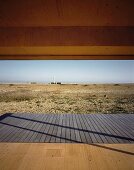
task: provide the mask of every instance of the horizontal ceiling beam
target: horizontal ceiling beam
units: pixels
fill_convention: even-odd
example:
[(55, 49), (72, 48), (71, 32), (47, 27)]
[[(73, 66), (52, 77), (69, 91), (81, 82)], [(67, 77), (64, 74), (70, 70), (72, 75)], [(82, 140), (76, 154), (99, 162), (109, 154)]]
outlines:
[(39, 55), (33, 56), (34, 55), (22, 56), (23, 55), (17, 56), (13, 56), (9, 55), (7, 56), (0, 56), (0, 60), (134, 60), (134, 56), (123, 56), (125, 55), (121, 56), (108, 56), (104, 55), (106, 56), (101, 55), (103, 56), (98, 55), (100, 56), (94, 56), (96, 55), (92, 56), (91, 55), (89, 56), (69, 56), (71, 55), (67, 56), (47, 56), (41, 55), (37, 56)]
[(50, 46), (46, 47), (0, 47), (0, 59), (134, 59), (134, 47), (132, 46)]

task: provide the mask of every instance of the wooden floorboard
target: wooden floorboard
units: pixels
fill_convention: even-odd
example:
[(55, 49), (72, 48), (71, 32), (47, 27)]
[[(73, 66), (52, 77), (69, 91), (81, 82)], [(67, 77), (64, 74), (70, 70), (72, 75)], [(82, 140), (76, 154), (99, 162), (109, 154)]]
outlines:
[(44, 122), (43, 125), (41, 132), (41, 135), (40, 142), (45, 142), (45, 139), (47, 135), (45, 135), (47, 134), (43, 132), (46, 132), (47, 126), (46, 121), (47, 123), (50, 118), (51, 117), (47, 114), (46, 113), (46, 117)]
[(134, 115), (126, 114), (40, 114), (20, 113), (12, 114), (6, 114), (0, 117), (0, 142), (11, 142), (16, 143), (14, 142), (37, 143), (84, 143), (88, 144), (95, 143), (107, 143), (111, 144), (115, 143), (134, 143)]
[(104, 119), (102, 116), (99, 115), (97, 116), (101, 123), (101, 124), (104, 128), (104, 132), (106, 135), (106, 137), (111, 141), (108, 143), (117, 143), (121, 141), (117, 140), (119, 139), (110, 135), (114, 134), (113, 135), (115, 134), (116, 137), (117, 135), (115, 132), (114, 128), (110, 125), (108, 125), (108, 124)]
[[(62, 131), (62, 133), (61, 133), (61, 140), (62, 142), (66, 142), (66, 129), (64, 128), (63, 127), (66, 126), (65, 122), (66, 123), (65, 114), (62, 115), (62, 125), (60, 125), (60, 127)], [(62, 128), (61, 128), (62, 127)]]
[[(125, 128), (126, 126), (126, 131), (128, 131), (128, 133), (132, 134), (133, 137), (134, 134), (134, 130), (133, 132), (134, 128), (133, 124), (134, 120), (132, 116), (131, 118), (130, 114), (127, 119), (126, 119), (120, 115), (116, 115), (118, 120), (117, 119), (117, 123), (121, 123)], [(127, 123), (127, 127), (126, 125)]]
[[(118, 122), (116, 122), (116, 117), (114, 118), (110, 116), (112, 115), (109, 115), (109, 119), (104, 115), (101, 116), (105, 116), (105, 117), (107, 121), (108, 125), (111, 124), (112, 128), (116, 133), (118, 137), (118, 140), (122, 141), (121, 140), (126, 143), (127, 143), (129, 139), (133, 138), (133, 136), (131, 136), (128, 132), (127, 134), (126, 128), (128, 127), (122, 126), (120, 125), (118, 120)], [(114, 127), (116, 128), (113, 128)]]
[[(105, 123), (108, 129), (109, 128), (111, 132), (111, 134), (107, 134), (107, 135), (117, 139), (119, 143), (123, 143), (127, 141), (124, 139), (124, 133), (123, 135), (121, 130), (120, 132), (120, 128), (119, 130), (118, 126), (116, 126), (114, 122), (113, 123), (111, 118), (109, 122), (109, 120), (110, 116), (109, 119), (107, 116), (103, 115), (100, 116), (104, 119), (103, 120)], [(122, 130), (124, 130), (123, 128)], [(115, 118), (116, 120), (116, 117)]]
[(76, 144), (70, 143), (72, 144), (60, 143), (61, 144), (53, 143), (0, 143), (0, 169), (3, 170), (59, 170), (114, 170), (134, 170), (134, 144)]
[(76, 120), (75, 114), (72, 115), (73, 120), (74, 130), (75, 132), (76, 142), (81, 142), (81, 139), (79, 131), (77, 130), (78, 128)]
[[(87, 120), (91, 126), (90, 125), (91, 129), (91, 133), (93, 133), (95, 137), (96, 141), (95, 143), (103, 143), (103, 142), (100, 136), (98, 131), (96, 130), (96, 126), (91, 118), (91, 116), (90, 118), (88, 114), (87, 117), (88, 119)], [(86, 115), (85, 114), (85, 116), (86, 116)]]
[[(87, 125), (87, 127), (89, 132), (93, 131), (92, 126), (89, 121), (88, 119), (87, 121), (87, 115), (84, 115), (83, 113), (84, 119), (85, 117), (85, 121)], [(97, 141), (94, 133), (90, 133), (90, 137), (91, 137), (93, 143), (97, 143)]]
[(82, 128), (82, 127), (81, 123), (79, 119), (79, 115), (75, 115), (76, 120), (77, 124), (77, 128), (78, 126), (77, 130), (78, 130), (80, 134), (81, 140), (82, 143), (86, 143), (87, 142), (86, 139), (84, 132)]
[[(91, 115), (91, 119), (95, 126), (96, 133), (97, 131), (100, 135), (99, 134), (101, 141), (102, 139), (102, 143), (108, 143), (108, 140), (106, 135), (101, 135), (101, 133), (105, 134), (104, 133), (103, 129), (102, 129), (100, 124), (99, 123), (97, 119), (97, 116), (93, 117), (95, 115)], [(107, 129), (106, 126), (105, 129)]]
[[(110, 138), (112, 141), (109, 143), (119, 143), (123, 141), (115, 137), (114, 136), (118, 136), (117, 132), (116, 134), (116, 128), (115, 130), (113, 125), (112, 127), (110, 123), (108, 125), (108, 123), (102, 115), (98, 115), (99, 121), (100, 119), (101, 124), (103, 124), (105, 131), (104, 135), (105, 133), (106, 135), (106, 136)], [(115, 135), (113, 136), (111, 135)]]
[(62, 125), (62, 121), (63, 115), (58, 115), (59, 125), (58, 127), (57, 125), (57, 135), (56, 133), (57, 138), (55, 140), (56, 143), (60, 143), (62, 139), (60, 138), (62, 134), (62, 130), (60, 126)]

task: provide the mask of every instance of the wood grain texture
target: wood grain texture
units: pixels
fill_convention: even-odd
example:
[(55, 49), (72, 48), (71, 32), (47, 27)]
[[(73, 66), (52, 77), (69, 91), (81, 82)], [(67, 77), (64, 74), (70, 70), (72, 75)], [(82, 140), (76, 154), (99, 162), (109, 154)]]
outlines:
[(0, 27), (0, 46), (3, 47), (8, 47), (10, 46), (15, 47), (22, 46), (20, 47), (27, 46), (25, 47), (33, 46), (37, 47), (44, 46), (133, 46), (134, 44), (134, 27), (116, 27), (106, 26), (100, 27), (102, 26), (90, 27), (81, 27), (77, 26), (69, 27), (71, 26), (66, 27), (62, 26), (56, 27), (52, 26), (52, 27), (6, 27)]
[(51, 60), (55, 59), (62, 60), (66, 60), (75, 59), (79, 60), (94, 59), (119, 59), (134, 59), (134, 47), (132, 46), (47, 46), (45, 47), (0, 47), (0, 59), (2, 60), (7, 59), (26, 60), (33, 59), (38, 60), (44, 60), (42, 59)]
[[(1, 0), (0, 3), (0, 59), (61, 59), (133, 59), (134, 52), (128, 46), (134, 46), (134, 15), (133, 11), (134, 1), (130, 0), (100, 0), (93, 0), (95, 1), (89, 0), (30, 0), (26, 1), (22, 0), (5, 0), (7, 1)], [(47, 47), (49, 46), (68, 46), (72, 46), (75, 50), (66, 49), (62, 50), (58, 48), (55, 50), (52, 49), (52, 53), (50, 50), (42, 49), (42, 47)], [(93, 46), (115, 46), (115, 48), (108, 48), (101, 50), (102, 47), (96, 50)], [(79, 48), (77, 53), (74, 46), (91, 46), (90, 50), (85, 48), (86, 49)], [(122, 46), (127, 46), (119, 50), (116, 49), (116, 47), (124, 47)], [(34, 48), (39, 46), (39, 49)]]
[(58, 55), (51, 56), (53, 55), (50, 56), (46, 55), (0, 55), (0, 60), (134, 60), (134, 55), (127, 55), (129, 56), (123, 55), (83, 55), (85, 56), (81, 55), (77, 56), (78, 55), (66, 55), (58, 56), (60, 55), (56, 56)]
[(113, 170), (127, 170), (134, 170), (134, 144), (113, 144), (115, 145), (109, 144), (90, 145), (82, 144), (37, 144), (39, 143), (31, 144), (20, 144), (16, 143), (12, 144), (8, 143), (0, 143), (0, 169), (5, 170), (25, 170), (29, 169), (36, 170), (72, 170)]
[(94, 0), (30, 0), (26, 1), (22, 0), (0, 0), (0, 27), (13, 27), (11, 26), (20, 27), (31, 27), (31, 26), (35, 27), (42, 26), (40, 27), (49, 26), (134, 26), (134, 15), (133, 11), (134, 1), (130, 0)]

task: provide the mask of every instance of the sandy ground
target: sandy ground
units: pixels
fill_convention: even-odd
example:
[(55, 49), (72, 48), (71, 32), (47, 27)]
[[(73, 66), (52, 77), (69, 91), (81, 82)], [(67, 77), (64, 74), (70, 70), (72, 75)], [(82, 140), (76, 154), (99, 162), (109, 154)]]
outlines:
[(82, 85), (78, 84), (72, 85), (54, 85), (32, 84), (18, 84), (20, 85), (14, 84), (0, 84), (0, 114), (7, 113), (20, 113), (24, 112), (31, 113), (134, 113), (134, 84), (102, 84)]

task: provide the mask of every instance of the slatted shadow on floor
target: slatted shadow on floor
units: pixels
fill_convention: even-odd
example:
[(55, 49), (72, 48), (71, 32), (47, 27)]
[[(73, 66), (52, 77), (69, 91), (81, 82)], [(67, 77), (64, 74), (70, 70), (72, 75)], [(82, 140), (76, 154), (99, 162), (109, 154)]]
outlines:
[(41, 114), (19, 113), (17, 114), (9, 113), (0, 116), (0, 142), (26, 142), (30, 143), (34, 142), (45, 143), (85, 143), (89, 144), (94, 143), (134, 143), (134, 115), (130, 114)]

